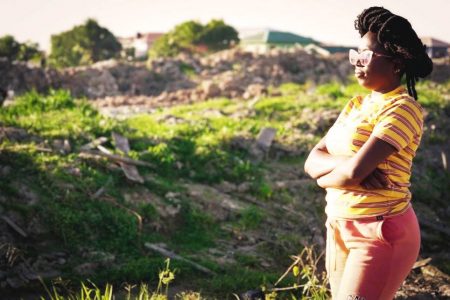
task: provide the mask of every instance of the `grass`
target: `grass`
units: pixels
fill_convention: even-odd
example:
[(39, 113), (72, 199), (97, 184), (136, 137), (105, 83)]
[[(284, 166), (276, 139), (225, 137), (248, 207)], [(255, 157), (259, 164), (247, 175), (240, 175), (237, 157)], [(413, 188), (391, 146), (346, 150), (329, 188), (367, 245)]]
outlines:
[[(345, 86), (331, 83), (316, 87), (310, 83), (300, 84), (289, 83), (270, 88), (270, 92), (278, 92), (278, 96), (261, 97), (249, 111), (249, 103), (234, 99), (218, 98), (199, 103), (162, 109), (151, 115), (137, 115), (122, 121), (107, 118), (99, 114), (86, 100), (73, 98), (67, 91), (57, 90), (44, 95), (33, 92), (18, 97), (13, 105), (1, 109), (0, 124), (25, 129), (28, 135), (18, 141), (12, 138), (0, 142), (0, 171), (11, 169), (0, 181), (0, 209), (21, 214), (26, 219), (37, 215), (46, 229), (40, 238), (50, 242), (40, 246), (23, 246), (22, 252), (27, 255), (59, 249), (73, 253), (62, 275), (73, 282), (86, 281), (86, 275), (74, 273), (73, 269), (87, 260), (84, 255), (101, 252), (114, 257), (112, 265), (101, 265), (89, 276), (101, 289), (86, 283), (84, 299), (90, 299), (100, 290), (105, 297), (110, 293), (105, 283), (142, 282), (158, 283), (160, 267), (165, 259), (142, 248), (145, 242), (164, 243), (175, 252), (203, 264), (219, 274), (212, 279), (207, 278), (185, 263), (173, 261), (171, 265), (178, 269), (177, 280), (198, 287), (202, 296), (227, 298), (231, 292), (242, 291), (275, 281), (281, 269), (267, 271), (259, 265), (258, 257), (239, 252), (235, 257), (235, 263), (219, 264), (207, 254), (209, 249), (220, 248), (222, 242), (231, 240), (233, 235), (224, 230), (211, 211), (205, 211), (194, 205), (195, 197), (189, 196), (184, 187), (187, 182), (214, 186), (226, 182), (236, 185), (247, 182), (251, 188), (247, 193), (265, 205), (273, 203), (292, 205), (318, 218), (322, 217), (323, 207), (317, 203), (312, 208), (310, 202), (321, 193), (314, 185), (305, 185), (300, 191), (275, 190), (267, 176), (271, 172), (270, 161), (273, 157), (257, 162), (247, 149), (235, 145), (235, 137), (244, 137), (253, 141), (263, 127), (269, 126), (277, 129), (276, 142), (307, 152), (320, 137), (318, 132), (310, 131), (308, 115), (302, 115), (303, 109), (309, 109), (312, 114), (325, 110), (341, 108), (348, 99), (358, 93), (366, 93), (354, 81)], [(113, 132), (121, 133), (129, 139), (132, 151), (129, 156), (151, 163), (155, 168), (137, 167), (145, 181), (142, 185), (128, 181), (120, 170), (105, 159), (94, 160), (82, 158), (78, 154), (81, 146), (100, 136), (110, 137)], [(441, 147), (448, 138), (447, 128), (439, 123), (449, 110), (450, 81), (440, 85), (429, 82), (418, 83), (419, 100), (436, 122), (437, 129), (428, 133), (423, 142), (426, 146)], [(413, 193), (416, 199), (438, 209), (447, 194), (448, 173), (443, 173), (423, 157), (424, 153), (417, 156), (418, 163), (426, 168), (413, 180)], [(250, 205), (232, 215), (223, 223), (243, 233), (263, 231), (265, 218), (270, 218), (272, 213), (257, 205)], [(281, 235), (278, 241), (288, 246), (263, 244), (258, 249), (258, 253), (283, 263), (303, 237), (299, 236)], [(70, 140), (72, 151), (68, 153), (41, 151), (52, 148), (54, 140)], [(281, 157), (277, 163), (281, 165), (303, 165), (305, 154), (292, 157)], [(28, 203), (20, 184), (27, 186), (40, 200), (34, 203)], [(157, 210), (168, 206), (180, 208), (174, 216), (164, 217)], [(125, 193), (136, 193), (134, 202), (125, 197)], [(116, 153), (112, 141), (103, 146)], [(294, 275), (288, 283), (302, 285)], [(309, 272), (302, 280), (315, 281)], [(102, 187), (105, 191), (98, 197), (92, 196)], [(285, 222), (289, 219), (281, 213), (277, 213)], [(142, 230), (136, 215), (142, 217)], [(238, 118), (234, 114), (249, 112)], [(188, 75), (191, 69), (187, 66), (185, 71)]]
[[(166, 259), (164, 263), (165, 265), (163, 269), (159, 271), (158, 278), (158, 284), (155, 290), (153, 292), (147, 284), (141, 283), (136, 292), (136, 285), (127, 285), (123, 288), (126, 292), (122, 299), (133, 300), (165, 300), (169, 299), (169, 285), (174, 281), (176, 269), (171, 269), (170, 264), (170, 259)], [(50, 289), (43, 283), (46, 290), (48, 298), (52, 300), (111, 300), (116, 298), (111, 284), (106, 284), (103, 289), (91, 282), (87, 283), (82, 282), (81, 285), (80, 292), (76, 293), (66, 291), (62, 292), (54, 285)], [(193, 292), (181, 292), (176, 295), (175, 298), (181, 300), (201, 300), (202, 298), (199, 293)], [(41, 297), (42, 300), (47, 298)]]

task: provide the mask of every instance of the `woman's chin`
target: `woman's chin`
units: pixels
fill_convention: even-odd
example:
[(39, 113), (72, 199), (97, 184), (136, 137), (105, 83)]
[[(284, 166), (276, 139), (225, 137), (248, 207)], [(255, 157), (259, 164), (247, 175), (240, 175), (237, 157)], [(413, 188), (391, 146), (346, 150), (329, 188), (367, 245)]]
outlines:
[(371, 88), (369, 87), (370, 85), (366, 77), (356, 76), (357, 82), (362, 86), (366, 88)]

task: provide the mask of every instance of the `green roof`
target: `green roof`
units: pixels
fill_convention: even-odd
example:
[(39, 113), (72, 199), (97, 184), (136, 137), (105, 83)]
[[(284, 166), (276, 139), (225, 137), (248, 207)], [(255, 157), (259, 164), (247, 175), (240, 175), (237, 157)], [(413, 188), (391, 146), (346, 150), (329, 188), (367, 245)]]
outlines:
[(312, 43), (319, 43), (311, 38), (304, 37), (299, 35), (288, 32), (276, 31), (270, 30), (266, 30), (258, 33), (241, 39), (241, 42), (248, 44), (253, 43), (257, 43), (280, 44), (299, 44), (306, 45)]

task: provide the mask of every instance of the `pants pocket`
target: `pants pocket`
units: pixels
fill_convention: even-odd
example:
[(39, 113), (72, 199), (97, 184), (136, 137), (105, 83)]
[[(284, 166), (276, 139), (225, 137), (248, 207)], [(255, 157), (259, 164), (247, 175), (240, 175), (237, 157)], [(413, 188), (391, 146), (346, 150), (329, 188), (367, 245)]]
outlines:
[(391, 245), (396, 242), (400, 240), (404, 237), (405, 233), (405, 229), (401, 222), (400, 217), (395, 217), (389, 218), (383, 220), (378, 224), (377, 233), (378, 238), (382, 241), (386, 243)]

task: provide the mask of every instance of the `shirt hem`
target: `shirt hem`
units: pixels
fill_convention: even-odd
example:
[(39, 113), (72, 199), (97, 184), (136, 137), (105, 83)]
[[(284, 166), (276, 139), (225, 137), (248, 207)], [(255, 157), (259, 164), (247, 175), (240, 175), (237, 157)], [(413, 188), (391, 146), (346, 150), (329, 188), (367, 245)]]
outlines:
[(346, 216), (340, 215), (328, 215), (327, 213), (327, 218), (337, 220), (381, 220), (386, 218), (390, 218), (398, 216), (405, 214), (408, 210), (412, 208), (412, 205), (409, 201), (408, 203), (405, 207), (405, 208), (397, 212), (393, 213), (374, 215), (344, 215)]

